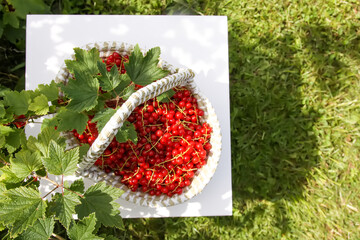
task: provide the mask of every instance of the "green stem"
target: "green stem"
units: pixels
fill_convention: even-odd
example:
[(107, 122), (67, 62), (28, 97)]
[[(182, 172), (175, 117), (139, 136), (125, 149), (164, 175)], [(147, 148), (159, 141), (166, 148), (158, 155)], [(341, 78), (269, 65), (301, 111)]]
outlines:
[(81, 194), (77, 192), (63, 186), (62, 185), (63, 189), (65, 189), (77, 195), (82, 198), (84, 198), (84, 195)]
[(13, 121), (20, 122), (25, 122), (29, 120), (33, 120), (38, 118), (41, 117), (46, 116), (48, 115), (58, 113), (56, 112), (48, 112), (47, 114), (43, 115), (34, 115), (27, 117), (17, 118)]
[(61, 240), (65, 240), (65, 239), (58, 235), (54, 233), (52, 233), (52, 236), (57, 239)]
[(36, 175), (36, 177), (40, 178), (52, 183), (53, 184), (58, 187), (60, 186), (58, 183), (50, 179), (46, 176), (44, 177)]
[(10, 231), (9, 233), (9, 229), (7, 233), (2, 239), (2, 240), (7, 239), (9, 239)]
[(61, 179), (62, 183), (61, 181), (62, 190), (61, 188), (62, 192), (63, 197), (64, 195), (64, 185), (63, 187), (64, 179), (64, 175), (61, 175), (62, 178)]
[(0, 159), (0, 162), (4, 164), (5, 165), (9, 165), (11, 164), (2, 159)]
[(25, 184), (27, 185), (23, 186), (26, 187), (33, 182), (36, 178), (37, 177), (33, 177), (31, 181)]
[(64, 194), (64, 189), (65, 189), (81, 197), (82, 198), (85, 196), (83, 195), (71, 190), (72, 189), (67, 188), (63, 186), (63, 177), (62, 180), (62, 184), (59, 184), (52, 180), (47, 177), (42, 177), (36, 176), (39, 178), (41, 178), (48, 181), (49, 182), (50, 182), (56, 186), (54, 189), (43, 197), (44, 198), (52, 192), (59, 187), (63, 188), (62, 189), (62, 194)]

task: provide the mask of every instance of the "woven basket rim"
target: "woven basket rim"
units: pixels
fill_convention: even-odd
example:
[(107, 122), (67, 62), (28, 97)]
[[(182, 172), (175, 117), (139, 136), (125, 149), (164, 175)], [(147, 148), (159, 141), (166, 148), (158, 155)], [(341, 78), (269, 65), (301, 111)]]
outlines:
[[(211, 125), (213, 129), (213, 131), (210, 142), (216, 143), (210, 151), (209, 155), (214, 156), (214, 159), (211, 159), (211, 167), (209, 164), (209, 157), (206, 165), (196, 171), (194, 178), (191, 185), (183, 189), (183, 193), (180, 195), (175, 194), (171, 197), (163, 195), (159, 196), (153, 196), (140, 192), (133, 192), (118, 180), (121, 178), (119, 176), (115, 176), (113, 172), (107, 174), (98, 167), (94, 166), (84, 171), (78, 173), (79, 175), (90, 179), (96, 182), (99, 181), (104, 181), (108, 184), (122, 189), (124, 193), (121, 198), (130, 202), (144, 206), (153, 207), (158, 207), (171, 206), (182, 203), (191, 199), (202, 192), (204, 188), (210, 181), (214, 174), (220, 159), (221, 151), (221, 134), (220, 125), (214, 110), (210, 102), (199, 90), (193, 81), (192, 89), (189, 89), (200, 102), (199, 106), (205, 113), (204, 121), (208, 119), (210, 114)], [(126, 43), (113, 41), (111, 42), (98, 42), (86, 45), (80, 48), (90, 50), (93, 46), (97, 47), (100, 53), (102, 52), (101, 57), (109, 56), (112, 52), (116, 51), (122, 53), (125, 49), (129, 54), (134, 45)], [(56, 81), (65, 82), (70, 75), (64, 63), (56, 77)], [(169, 70), (170, 71), (170, 75), (175, 73), (179, 70), (165, 61), (160, 59), (160, 66)], [(73, 145), (78, 144), (74, 138), (70, 133), (65, 133), (68, 145)], [(195, 189), (194, 185), (195, 180), (200, 187)], [(75, 60), (74, 54), (70, 57)]]

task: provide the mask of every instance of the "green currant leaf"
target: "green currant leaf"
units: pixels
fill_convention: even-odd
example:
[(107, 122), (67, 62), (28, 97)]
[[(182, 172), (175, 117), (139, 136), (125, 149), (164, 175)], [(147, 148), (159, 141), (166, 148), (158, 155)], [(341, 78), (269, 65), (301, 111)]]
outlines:
[(118, 209), (120, 205), (114, 201), (122, 195), (122, 190), (115, 188), (111, 186), (107, 186), (104, 182), (100, 182), (90, 187), (84, 194), (84, 198), (80, 198), (81, 204), (76, 206), (76, 211), (80, 219), (92, 213), (95, 213), (96, 217), (100, 223), (104, 225), (109, 227), (113, 227), (122, 228), (123, 224), (121, 216), (119, 215), (120, 211)]
[(79, 148), (75, 148), (68, 151), (65, 151), (65, 147), (62, 147), (59, 145), (53, 140), (51, 140), (49, 146), (49, 157), (43, 158), (43, 163), (45, 167), (50, 174), (59, 175), (73, 175), (77, 169), (77, 165), (79, 158)]
[(5, 184), (4, 183), (0, 183), (0, 195), (4, 193), (7, 189)]
[(97, 123), (97, 126), (99, 133), (114, 114), (115, 114), (118, 108), (117, 109), (107, 108), (95, 114), (94, 118), (92, 120), (93, 123)]
[(116, 135), (116, 140), (121, 143), (130, 140), (136, 144), (138, 139), (137, 138), (137, 133), (133, 124), (127, 121), (125, 121), (123, 126), (121, 127)]
[(46, 168), (43, 168), (37, 171), (36, 172), (37, 175), (43, 177), (47, 175), (47, 173), (45, 169)]
[(73, 111), (80, 112), (86, 110), (90, 110), (95, 107), (97, 103), (99, 84), (98, 80), (85, 72), (80, 72), (75, 69), (75, 80), (71, 79), (67, 85), (62, 86), (63, 91), (71, 100), (67, 108)]
[(59, 89), (57, 85), (53, 79), (50, 84), (39, 84), (38, 87), (37, 91), (42, 94), (46, 96), (49, 101), (57, 100), (58, 98), (59, 93)]
[(47, 118), (44, 119), (41, 125), (41, 130), (48, 128), (54, 128), (60, 124), (60, 120), (61, 119), (57, 118), (57, 114), (55, 117), (49, 119)]
[[(65, 60), (65, 63), (68, 70), (73, 73), (78, 72), (87, 73), (91, 76), (96, 74), (99, 72), (97, 64), (98, 61), (101, 61), (101, 58), (99, 56), (99, 51), (95, 48), (93, 48), (89, 51), (79, 48), (74, 48), (75, 56), (75, 60)], [(75, 78), (77, 78), (76, 75)]]
[(54, 229), (55, 222), (53, 218), (41, 218), (36, 221), (32, 227), (30, 227), (19, 236), (19, 240), (48, 240), (52, 234)]
[(5, 116), (6, 112), (5, 108), (4, 107), (3, 101), (0, 101), (0, 118), (3, 118)]
[(85, 131), (88, 119), (88, 116), (83, 113), (80, 113), (73, 111), (65, 109), (56, 115), (57, 120), (58, 118), (58, 123), (57, 128), (58, 126), (58, 131), (69, 131), (74, 129), (78, 130), (76, 131), (81, 134)]
[(43, 144), (44, 145), (49, 145), (50, 141), (53, 140), (55, 141), (62, 146), (65, 146), (65, 139), (59, 135), (61, 134), (53, 128), (44, 128), (40, 133), (37, 138), (39, 142)]
[(30, 188), (22, 187), (17, 188), (8, 190), (4, 193), (4, 200), (0, 202), (0, 221), (4, 222), (6, 226), (10, 229), (10, 236), (15, 237), (26, 229), (34, 224), (37, 219), (44, 217), (47, 204), (42, 199), (39, 192), (34, 189)]
[(5, 136), (7, 136), (11, 133), (15, 131), (13, 128), (6, 126), (0, 125), (0, 135)]
[[(90, 113), (93, 115), (94, 114), (99, 111), (102, 111), (105, 107), (106, 109), (106, 104), (105, 106), (106, 101), (99, 98), (98, 100), (98, 104), (92, 109)], [(105, 95), (103, 94), (99, 96), (101, 96), (101, 98)], [(111, 98), (106, 98), (109, 99)]]
[(120, 77), (120, 84), (114, 89), (114, 93), (113, 97), (115, 97), (119, 95), (120, 96), (124, 94), (123, 92), (124, 92), (126, 88), (130, 85), (131, 81), (130, 77), (126, 74), (121, 74)]
[(37, 141), (37, 139), (33, 136), (29, 136), (29, 138), (27, 140), (26, 146), (23, 146), (23, 149), (32, 151), (33, 152), (39, 150), (36, 146), (35, 144)]
[(19, 28), (19, 20), (14, 12), (5, 12), (3, 16), (3, 23), (4, 25), (8, 24), (15, 28)]
[(72, 220), (72, 215), (75, 214), (75, 206), (79, 204), (80, 204), (79, 196), (67, 190), (64, 190), (64, 195), (59, 193), (56, 193), (52, 200), (54, 203), (51, 208), (50, 211), (55, 213), (56, 217), (65, 228), (68, 229)]
[(30, 175), (33, 172), (38, 170), (42, 168), (42, 164), (39, 152), (34, 152), (32, 153), (28, 150), (23, 150), (15, 154), (15, 158), (10, 160), (11, 165), (11, 170), (18, 178), (22, 178), (23, 179)]
[[(4, 86), (0, 85), (0, 97), (4, 97), (4, 93), (10, 91), (11, 91), (11, 89)], [(1, 18), (0, 21), (1, 23)]]
[(96, 220), (95, 214), (90, 214), (89, 216), (84, 218), (76, 223), (73, 223), (73, 224), (68, 231), (68, 235), (71, 240), (97, 240), (104, 239), (93, 234), (94, 230), (95, 230)]
[(32, 100), (37, 97), (41, 95), (42, 94), (38, 91), (28, 90), (26, 91), (30, 97), (31, 101)]
[(27, 1), (19, 0), (9, 0), (8, 2), (14, 7), (16, 15), (22, 19), (26, 19), (26, 15), (31, 13), (33, 14), (50, 13), (50, 9), (48, 5), (45, 4), (43, 0), (25, 0)]
[(35, 114), (40, 115), (46, 115), (49, 111), (48, 99), (47, 98), (45, 95), (42, 94), (34, 98), (34, 100), (29, 106), (29, 110), (35, 112)]
[(0, 181), (6, 183), (18, 183), (23, 181), (25, 179), (17, 177), (15, 173), (11, 171), (10, 167), (8, 166), (2, 166), (4, 167), (0, 168)]
[(6, 142), (5, 136), (0, 135), (0, 148), (3, 148)]
[(50, 107), (49, 105), (49, 111), (50, 113), (55, 112), (56, 112), (57, 108), (55, 105), (51, 105)]
[(10, 123), (14, 121), (14, 113), (11, 108), (8, 108), (4, 111), (6, 111), (3, 117), (1, 118), (0, 119), (0, 123), (2, 124), (6, 124)]
[[(3, 36), (9, 41), (15, 45), (19, 49), (25, 50), (25, 33), (26, 35), (25, 27), (15, 28), (9, 25), (5, 25), (3, 31)], [(24, 88), (24, 84), (21, 83), (25, 83), (25, 77), (23, 74), (19, 79), (19, 81), (17, 85), (15, 86), (15, 90), (17, 90), (19, 91)]]
[(50, 141), (53, 140), (55, 141), (63, 147), (67, 146), (65, 145), (65, 139), (61, 137), (60, 136), (59, 132), (54, 129), (53, 127), (48, 127), (50, 128), (44, 128), (38, 135), (37, 139), (32, 136), (30, 136), (27, 142), (27, 148), (30, 150), (34, 151), (39, 150), (44, 157), (49, 157), (49, 155), (48, 150)]
[(83, 179), (77, 179), (79, 180), (75, 180), (71, 185), (69, 188), (71, 190), (82, 194), (83, 193), (85, 188)]
[(130, 85), (124, 89), (125, 90), (121, 93), (124, 95), (121, 95), (121, 99), (122, 97), (125, 101), (126, 100), (135, 92), (135, 85), (132, 84)]
[(120, 83), (121, 82), (119, 73), (116, 65), (115, 65), (112, 67), (110, 72), (108, 72), (106, 68), (106, 64), (101, 61), (98, 61), (97, 64), (101, 74), (98, 78), (100, 82), (100, 85), (104, 91), (111, 91), (117, 87)]
[(7, 106), (9, 106), (12, 111), (17, 115), (22, 115), (27, 113), (31, 101), (30, 94), (24, 90), (20, 92), (14, 91), (8, 91), (4, 93), (4, 98)]
[(84, 157), (87, 153), (90, 147), (88, 144), (84, 144), (80, 146), (79, 147), (79, 155), (80, 157), (79, 162), (80, 162), (82, 161)]
[(20, 144), (26, 142), (26, 138), (25, 134), (24, 129), (14, 129), (14, 131), (12, 132), (5, 138), (6, 140), (5, 146), (9, 153), (13, 153), (22, 145)]
[(175, 94), (175, 91), (171, 89), (167, 91), (156, 97), (158, 101), (163, 102), (169, 102), (171, 97)]
[(161, 69), (158, 65), (160, 53), (160, 48), (156, 47), (149, 50), (144, 57), (137, 44), (134, 49), (129, 58), (129, 62), (124, 64), (126, 70), (128, 75), (132, 81), (136, 84), (144, 86), (149, 84), (156, 80), (160, 79), (168, 75), (168, 71)]
[[(47, 145), (42, 143), (37, 140), (36, 139), (34, 143), (33, 141), (33, 143), (35, 147), (36, 148), (31, 148), (34, 149), (39, 150), (41, 152), (42, 156), (47, 157), (49, 157), (49, 151), (48, 153), (49, 144)], [(28, 141), (28, 145), (32, 143)]]

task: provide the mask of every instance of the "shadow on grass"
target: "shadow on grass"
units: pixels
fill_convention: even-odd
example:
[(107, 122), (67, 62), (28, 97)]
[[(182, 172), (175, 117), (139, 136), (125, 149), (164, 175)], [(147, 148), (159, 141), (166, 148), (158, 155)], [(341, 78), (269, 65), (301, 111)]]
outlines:
[[(354, 76), (354, 70), (349, 67), (349, 64), (359, 66), (360, 64), (360, 54), (359, 50), (360, 38), (358, 35), (358, 28), (352, 24), (348, 30), (346, 26), (340, 26), (337, 31), (328, 26), (312, 24), (313, 25), (305, 25), (300, 29), (307, 35), (303, 39), (310, 62), (313, 69), (316, 74), (317, 79), (317, 83), (322, 90), (329, 93), (330, 95), (335, 97), (343, 91), (346, 86), (347, 81), (344, 80)], [(345, 31), (351, 34), (343, 34)]]
[(351, 73), (347, 62), (360, 60), (359, 54), (354, 50), (359, 43), (359, 38), (354, 36), (340, 37), (328, 26), (314, 24), (300, 26), (296, 36), (284, 34), (280, 37), (268, 34), (260, 39), (258, 43), (250, 45), (230, 37), (230, 46), (237, 46), (238, 59), (232, 59), (239, 63), (238, 67), (232, 71), (231, 90), (232, 153), (233, 169), (233, 190), (236, 198), (247, 199), (264, 199), (268, 200), (285, 199), (291, 200), (301, 198), (309, 172), (318, 162), (318, 153), (317, 141), (313, 132), (314, 125), (322, 114), (318, 110), (318, 106), (322, 99), (310, 99), (321, 96), (323, 91), (335, 97), (343, 90), (342, 79), (349, 77)]
[[(230, 37), (230, 47), (237, 52), (232, 55), (232, 63), (236, 62), (239, 66), (233, 66), (231, 74), (231, 103), (233, 198), (243, 204), (252, 200), (260, 200), (256, 203), (261, 205), (261, 200), (267, 200), (274, 203), (273, 218), (270, 222), (283, 234), (291, 230), (284, 201), (291, 202), (303, 198), (304, 193), (311, 169), (319, 163), (317, 139), (314, 133), (315, 124), (321, 116), (321, 106), (322, 96), (329, 95), (334, 97), (340, 94), (346, 86), (342, 85), (342, 80), (354, 74), (349, 67), (349, 62), (359, 62), (360, 54), (353, 50), (358, 48), (359, 38), (354, 36), (340, 37), (328, 26), (314, 24), (300, 26), (296, 36), (284, 34), (280, 37), (267, 34), (254, 44), (239, 41), (235, 38)], [(264, 210), (256, 206), (247, 209), (239, 219), (228, 217), (234, 227), (250, 229), (254, 224), (255, 218), (264, 214)], [(225, 226), (229, 222), (223, 221), (220, 225)]]
[[(158, 219), (136, 220), (126, 220), (129, 226), (136, 224), (143, 229), (148, 229), (152, 223), (157, 226), (156, 235), (145, 237), (149, 239), (163, 239), (169, 231), (190, 230), (188, 225), (192, 223), (200, 227), (199, 220), (208, 223), (205, 219), (211, 220), (217, 227), (209, 227), (220, 232), (215, 233), (204, 227), (197, 233), (184, 233), (187, 239), (216, 239), (221, 232), (231, 238), (240, 239), (244, 237), (234, 235), (242, 232), (251, 233), (259, 237), (262, 227), (269, 223), (275, 229), (272, 234), (280, 236), (293, 230), (286, 205), (303, 198), (307, 180), (311, 179), (310, 172), (319, 162), (317, 140), (313, 130), (322, 114), (320, 110), (322, 92), (335, 96), (341, 93), (343, 88), (341, 80), (351, 74), (347, 61), (360, 61), (359, 53), (353, 51), (360, 42), (357, 38), (338, 37), (330, 27), (321, 25), (303, 25), (298, 28), (296, 33), (273, 35), (269, 33), (253, 41), (239, 40), (235, 33), (230, 33), (231, 101), (232, 167), (234, 210), (237, 216), (216, 218), (190, 218), (185, 221), (180, 218)], [(270, 208), (268, 200), (273, 203)], [(138, 236), (139, 240), (146, 236)]]
[(258, 199), (275, 200), (284, 198), (289, 199), (295, 199), (301, 197), (306, 177), (311, 169), (317, 162), (317, 147), (316, 140), (312, 133), (313, 124), (319, 116), (317, 112), (304, 106), (303, 102), (306, 96), (302, 96), (301, 89), (303, 85), (301, 62), (296, 58), (297, 50), (292, 44), (294, 40), (290, 34), (282, 37), (276, 37), (269, 34), (260, 39), (258, 43), (250, 45), (244, 43), (232, 42), (230, 43), (238, 46), (239, 60), (239, 66), (232, 71), (231, 90), (232, 154), (233, 182), (234, 197), (244, 199)]

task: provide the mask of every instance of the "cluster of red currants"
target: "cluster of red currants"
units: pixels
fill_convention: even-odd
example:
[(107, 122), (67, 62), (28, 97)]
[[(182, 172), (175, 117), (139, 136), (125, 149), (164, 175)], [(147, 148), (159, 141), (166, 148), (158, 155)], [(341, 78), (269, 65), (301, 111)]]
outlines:
[[(184, 88), (175, 88), (175, 94), (168, 103), (159, 102), (156, 98), (152, 99), (137, 107), (129, 117), (128, 121), (134, 124), (138, 137), (138, 141), (136, 144), (130, 141), (124, 143), (120, 143), (114, 138), (103, 154), (94, 164), (101, 168), (107, 173), (114, 172), (114, 174), (121, 177), (121, 182), (126, 185), (133, 191), (140, 190), (151, 195), (158, 195), (165, 194), (170, 197), (176, 194), (182, 194), (183, 188), (190, 185), (195, 175), (196, 171), (206, 164), (208, 154), (212, 147), (210, 143), (212, 128), (205, 122), (201, 119), (205, 113), (199, 107), (196, 99), (188, 89)], [(73, 129), (74, 136), (82, 143), (92, 144), (98, 135), (96, 124), (91, 122), (92, 117), (90, 115), (88, 123), (85, 133), (79, 134)]]
[(129, 56), (127, 55), (123, 56), (116, 52), (115, 52), (109, 56), (104, 60), (103, 61), (106, 65), (107, 67), (107, 71), (111, 72), (110, 71), (111, 69), (114, 64), (117, 66), (120, 73), (120, 74), (124, 74), (126, 71), (124, 65), (124, 63), (129, 61)]
[(16, 121), (13, 122), (17, 128), (23, 128), (27, 123), (27, 119), (25, 115), (19, 115), (21, 116), (17, 116), (14, 118), (18, 120)]

